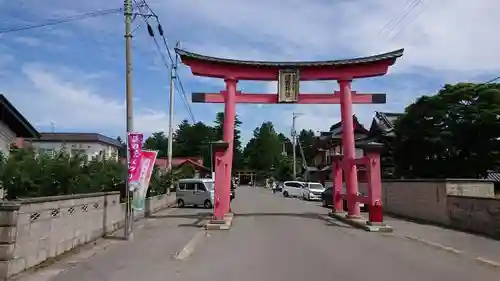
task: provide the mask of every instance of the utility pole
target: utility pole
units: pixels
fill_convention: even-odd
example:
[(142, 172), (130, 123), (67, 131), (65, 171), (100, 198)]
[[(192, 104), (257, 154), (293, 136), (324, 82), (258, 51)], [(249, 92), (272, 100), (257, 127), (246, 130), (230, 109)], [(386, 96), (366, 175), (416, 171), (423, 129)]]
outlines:
[[(131, 28), (133, 11), (132, 4), (132, 0), (124, 0), (124, 4), (125, 38), (125, 55), (126, 77), (126, 119), (127, 143), (128, 141), (128, 133), (133, 132), (133, 100), (132, 77), (132, 45), (131, 47), (132, 33)], [(125, 209), (124, 232), (124, 238), (130, 241), (133, 237), (133, 221), (134, 223), (133, 212), (131, 209), (131, 193), (129, 189), (128, 181), (127, 179), (125, 186), (125, 203), (126, 209)], [(127, 148), (127, 162), (131, 156), (129, 150)]]
[(296, 121), (295, 121), (298, 116), (299, 116), (303, 114), (293, 112), (295, 113), (292, 114), (293, 119), (292, 120), (292, 127), (291, 131), (293, 150), (293, 180), (296, 180), (296, 131), (295, 129)]
[[(172, 174), (172, 157), (173, 135), (173, 127), (174, 105), (174, 93), (176, 74), (178, 61), (178, 57), (179, 56), (175, 55), (175, 62), (172, 63), (171, 67), (169, 97), (169, 120), (168, 143), (168, 172)], [(176, 46), (177, 49), (180, 45), (180, 43), (178, 40)], [(171, 186), (169, 186), (167, 193), (168, 195), (170, 192)]]

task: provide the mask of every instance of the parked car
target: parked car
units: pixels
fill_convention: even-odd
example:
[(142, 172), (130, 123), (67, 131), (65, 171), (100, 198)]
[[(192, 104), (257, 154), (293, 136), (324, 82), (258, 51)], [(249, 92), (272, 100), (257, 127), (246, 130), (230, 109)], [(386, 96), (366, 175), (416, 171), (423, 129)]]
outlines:
[(286, 181), (283, 183), (282, 192), (283, 196), (288, 197), (301, 197), (303, 193), (303, 189), (304, 189), (306, 184), (304, 182), (296, 181)]
[[(321, 193), (321, 199), (323, 207), (329, 207), (333, 205), (333, 196), (332, 192), (333, 188), (331, 187), (330, 187), (326, 189)], [(343, 210), (346, 211), (348, 210), (347, 201), (345, 200), (343, 200)], [(367, 206), (366, 207), (363, 203), (359, 203), (360, 207), (362, 210), (366, 210)], [(358, 192), (358, 195), (362, 194)], [(345, 188), (344, 191), (345, 193)]]
[(321, 195), (324, 190), (325, 192), (325, 189), (321, 183), (311, 182), (307, 182), (304, 189), (303, 190), (302, 195), (302, 199), (307, 200), (322, 200)]
[(183, 207), (187, 205), (197, 206), (201, 205), (208, 209), (212, 208), (214, 200), (214, 180), (212, 179), (193, 178), (193, 179), (180, 179), (176, 185), (176, 191), (177, 203), (178, 207)]
[(283, 188), (283, 184), (282, 182), (278, 182), (273, 188), (273, 193), (280, 192), (282, 192)]

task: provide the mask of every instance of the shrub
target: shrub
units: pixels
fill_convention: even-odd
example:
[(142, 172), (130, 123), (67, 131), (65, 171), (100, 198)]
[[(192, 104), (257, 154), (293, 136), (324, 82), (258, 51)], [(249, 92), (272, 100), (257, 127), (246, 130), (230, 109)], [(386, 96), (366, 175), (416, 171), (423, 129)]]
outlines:
[(64, 150), (59, 151), (53, 155), (39, 154), (30, 149), (23, 149), (13, 148), (7, 158), (2, 155), (0, 161), (0, 180), (7, 194), (6, 198), (10, 200), (25, 197), (53, 196), (58, 195), (99, 192), (117, 190), (119, 185), (124, 183), (126, 176), (126, 167), (118, 161), (104, 159), (100, 160), (96, 159), (89, 161), (83, 155), (77, 155), (71, 156)]

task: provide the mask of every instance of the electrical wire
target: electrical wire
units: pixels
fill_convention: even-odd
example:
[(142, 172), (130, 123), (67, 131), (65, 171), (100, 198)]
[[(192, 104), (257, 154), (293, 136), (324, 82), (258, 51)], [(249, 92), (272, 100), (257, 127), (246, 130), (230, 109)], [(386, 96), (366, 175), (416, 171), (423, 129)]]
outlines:
[(401, 29), (393, 36), (387, 41), (393, 41), (397, 39), (404, 31), (407, 27), (411, 26), (411, 23), (417, 19), (426, 9), (427, 8), (426, 3), (423, 3), (422, 1), (422, 9), (419, 10)]
[[(391, 25), (398, 19), (395, 18), (390, 19), (380, 30), (379, 29), (378, 35), (381, 35), (386, 29), (387, 28)], [(415, 0), (408, 0), (403, 8), (404, 9), (406, 9), (409, 3)]]
[(96, 11), (88, 13), (81, 14), (50, 20), (43, 23), (33, 24), (4, 28), (0, 29), (0, 34), (3, 34), (22, 31), (51, 26), (72, 22), (81, 20), (91, 18), (108, 15), (123, 12), (125, 8), (117, 8), (113, 9), (109, 9)]
[(422, 4), (423, 0), (414, 0), (414, 1), (410, 3), (410, 7), (408, 9), (399, 20), (397, 20), (395, 24), (387, 31), (387, 34), (389, 34), (396, 29), (396, 27), (402, 23), (410, 14), (415, 8)]
[[(384, 42), (387, 43), (399, 37), (409, 24), (404, 25), (396, 34), (391, 37), (391, 33), (409, 16), (414, 9), (418, 7), (423, 5), (424, 0), (408, 0), (402, 9), (406, 12), (399, 18), (393, 18), (386, 23), (379, 31), (377, 35), (379, 36), (385, 33), (388, 37)], [(425, 6), (414, 18), (410, 20), (410, 23), (418, 17), (422, 13), (425, 8)]]
[[(147, 26), (148, 32), (153, 39), (156, 49), (160, 56), (164, 65), (167, 70), (171, 68), (175, 71), (174, 75), (174, 86), (177, 90), (184, 105), (193, 123), (197, 123), (193, 113), (190, 105), (188, 101), (184, 87), (181, 79), (177, 71), (177, 56), (175, 62), (170, 49), (162, 27), (158, 17), (155, 12), (151, 9), (145, 0), (143, 0), (139, 3), (135, 0), (133, 1), (137, 4), (148, 10), (140, 14), (139, 14), (145, 22)], [(157, 29), (160, 36), (165, 46), (166, 52), (170, 61), (170, 67), (164, 52), (161, 48), (155, 35), (155, 33), (148, 21), (149, 17), (153, 17), (157, 22)]]

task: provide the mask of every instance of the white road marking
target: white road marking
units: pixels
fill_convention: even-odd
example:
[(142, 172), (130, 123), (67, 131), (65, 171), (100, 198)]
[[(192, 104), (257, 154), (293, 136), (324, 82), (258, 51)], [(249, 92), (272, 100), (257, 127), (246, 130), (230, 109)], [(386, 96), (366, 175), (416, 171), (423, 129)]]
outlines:
[(196, 246), (202, 239), (205, 235), (205, 231), (200, 231), (185, 245), (181, 251), (174, 256), (174, 259), (179, 260), (184, 260), (190, 256), (194, 251)]
[(477, 257), (476, 260), (477, 261), (484, 264), (498, 268), (500, 268), (500, 263), (498, 263), (494, 261), (489, 260), (481, 257)]
[(457, 249), (441, 244), (430, 241), (423, 239), (410, 235), (405, 235), (405, 238), (415, 241), (431, 246), (435, 248), (441, 249), (455, 254), (461, 254), (464, 252), (462, 251)]

